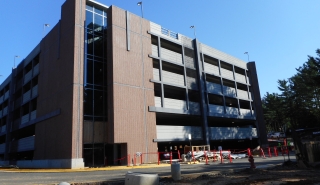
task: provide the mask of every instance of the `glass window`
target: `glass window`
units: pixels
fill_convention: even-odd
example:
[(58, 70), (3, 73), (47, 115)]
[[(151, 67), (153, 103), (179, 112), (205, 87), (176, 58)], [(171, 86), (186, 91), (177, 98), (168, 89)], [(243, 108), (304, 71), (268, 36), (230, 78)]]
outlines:
[(93, 40), (94, 42), (93, 35), (88, 33), (87, 32), (87, 36), (86, 41), (85, 40), (87, 47), (86, 45), (86, 50), (87, 54), (92, 55), (93, 55)]
[(94, 84), (97, 85), (103, 85), (103, 63), (98, 62), (94, 62)]
[(101, 36), (95, 36), (94, 41), (94, 55), (97, 56), (103, 57), (103, 47), (104, 49), (103, 45), (104, 47), (103, 41), (103, 37)]
[(104, 17), (104, 26), (106, 29), (107, 25), (107, 17)]
[(86, 25), (85, 26), (89, 29), (93, 29), (93, 13), (89, 11), (86, 11)]
[(96, 8), (95, 7), (94, 12), (99, 14), (102, 15), (103, 15), (103, 10)]
[(85, 89), (84, 94), (84, 115), (93, 115), (93, 90), (89, 89)]
[(85, 76), (86, 74), (85, 78), (86, 76), (86, 83), (93, 84), (93, 61), (91, 60), (87, 60), (86, 63), (86, 71)]
[(100, 32), (102, 31), (103, 23), (103, 17), (101, 15), (95, 14), (94, 15), (94, 30)]
[(93, 7), (89, 5), (86, 5), (86, 10), (88, 10), (93, 11)]
[(94, 115), (97, 116), (101, 116), (105, 115), (103, 113), (104, 111), (103, 106), (104, 102), (103, 91), (96, 91), (98, 90), (94, 91)]

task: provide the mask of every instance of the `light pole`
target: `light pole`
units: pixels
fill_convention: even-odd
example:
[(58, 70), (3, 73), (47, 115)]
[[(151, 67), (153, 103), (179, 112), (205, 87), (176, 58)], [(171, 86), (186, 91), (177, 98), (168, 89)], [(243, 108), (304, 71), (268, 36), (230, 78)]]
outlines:
[(194, 29), (194, 35), (196, 39), (196, 27), (193, 25), (189, 27), (192, 29)]
[(51, 26), (48, 24), (44, 24), (43, 27), (43, 38), (45, 34), (45, 28)]
[(142, 1), (141, 1), (136, 4), (139, 6), (141, 6), (141, 12), (142, 18), (144, 18), (143, 13), (143, 5)]
[(19, 58), (21, 56), (15, 55), (14, 58), (14, 63), (13, 70), (15, 67), (15, 62), (16, 58)]
[(249, 61), (249, 54), (250, 53), (246, 52), (243, 54), (247, 54), (248, 58), (248, 63)]
[(188, 136), (190, 144), (190, 150), (192, 154), (191, 141), (191, 134), (188, 134)]

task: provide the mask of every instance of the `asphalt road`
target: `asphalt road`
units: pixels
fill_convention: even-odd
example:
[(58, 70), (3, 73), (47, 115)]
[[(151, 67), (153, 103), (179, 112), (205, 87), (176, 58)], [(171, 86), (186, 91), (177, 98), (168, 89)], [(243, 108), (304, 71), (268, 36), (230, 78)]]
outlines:
[[(171, 176), (171, 170), (170, 166), (162, 167), (154, 167), (150, 166), (145, 168), (135, 168), (129, 167), (125, 169), (117, 170), (96, 171), (74, 172), (10, 172), (6, 172), (0, 169), (0, 185), (17, 185), (21, 184), (25, 185), (34, 184), (58, 184), (61, 182), (67, 182), (71, 183), (80, 182), (90, 182), (113, 181), (123, 181), (125, 175), (128, 171), (144, 173), (156, 173), (160, 176)], [(182, 175), (185, 174), (203, 173), (207, 172), (212, 173), (225, 173), (229, 170), (237, 170), (250, 167), (250, 163), (248, 162), (248, 158), (233, 160), (233, 163), (225, 163), (221, 164), (217, 162), (210, 162), (208, 166), (203, 163), (195, 164), (181, 164), (181, 171)], [(265, 158), (267, 159), (259, 158), (255, 158), (255, 165), (259, 168), (266, 168), (275, 165), (280, 164), (285, 161), (283, 156), (277, 156), (279, 157)], [(294, 155), (290, 155), (291, 160), (295, 160)]]

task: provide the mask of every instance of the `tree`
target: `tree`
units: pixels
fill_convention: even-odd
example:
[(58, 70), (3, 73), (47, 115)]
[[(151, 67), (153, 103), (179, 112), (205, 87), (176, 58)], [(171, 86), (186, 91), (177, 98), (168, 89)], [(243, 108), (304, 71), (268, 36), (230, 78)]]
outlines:
[(286, 128), (290, 127), (295, 128), (302, 128), (315, 127), (320, 126), (320, 57), (320, 49), (316, 49), (317, 57), (308, 56), (308, 59), (303, 65), (296, 69), (297, 73), (287, 80), (278, 80), (278, 88), (282, 94), (270, 94), (267, 92), (263, 99), (263, 103), (264, 115), (266, 123), (268, 128), (277, 129), (277, 127), (282, 128)]

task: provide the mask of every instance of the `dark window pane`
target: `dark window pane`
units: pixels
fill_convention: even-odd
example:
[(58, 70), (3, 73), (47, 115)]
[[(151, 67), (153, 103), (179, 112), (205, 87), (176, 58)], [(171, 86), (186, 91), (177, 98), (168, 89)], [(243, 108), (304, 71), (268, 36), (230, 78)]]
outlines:
[(94, 62), (94, 84), (99, 85), (103, 85), (103, 63), (98, 62)]
[(85, 89), (84, 94), (84, 115), (93, 115), (93, 90), (89, 89)]
[(91, 34), (87, 34), (87, 37), (85, 43), (86, 41), (87, 51), (86, 49), (87, 54), (93, 55), (93, 35)]
[(97, 56), (103, 57), (103, 45), (104, 47), (103, 41), (103, 37), (101, 36), (95, 36), (94, 41), (94, 55)]
[(94, 115), (97, 116), (103, 116), (104, 109), (103, 108), (103, 104), (104, 100), (103, 102), (104, 97), (103, 96), (103, 92), (101, 91), (95, 91), (94, 94)]
[(93, 84), (93, 61), (91, 60), (87, 60), (86, 63), (86, 75), (85, 73), (86, 77), (86, 83)]
[(103, 17), (99, 15), (95, 14), (94, 15), (94, 30), (100, 32), (102, 31), (103, 23)]
[(86, 11), (86, 27), (89, 29), (93, 29), (93, 13), (89, 11)]
[(92, 116), (84, 116), (84, 120), (91, 121), (95, 120), (94, 119), (94, 117)]
[(94, 12), (99, 14), (102, 15), (103, 15), (103, 11), (102, 10), (95, 7), (95, 8)]
[(107, 25), (107, 17), (104, 17), (104, 26), (106, 29)]
[(107, 104), (108, 106), (107, 101), (108, 103), (107, 98), (107, 92), (103, 92), (104, 96), (104, 102), (103, 100), (104, 106), (104, 111), (105, 121), (107, 121), (108, 115), (108, 108)]
[(93, 7), (89, 5), (86, 5), (86, 10), (88, 10), (93, 11)]

